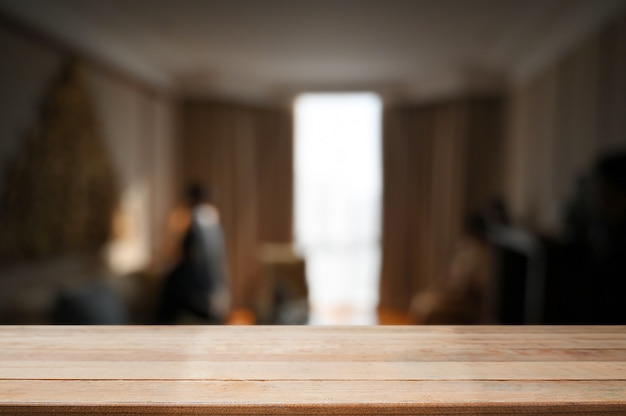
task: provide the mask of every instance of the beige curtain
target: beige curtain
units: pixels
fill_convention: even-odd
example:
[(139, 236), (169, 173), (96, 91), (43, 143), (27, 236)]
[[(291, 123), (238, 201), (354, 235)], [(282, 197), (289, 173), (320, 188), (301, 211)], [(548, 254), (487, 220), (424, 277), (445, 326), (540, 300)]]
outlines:
[(291, 110), (264, 110), (259, 112), (261, 126), (260, 137), (257, 148), (257, 159), (258, 225), (258, 238), (260, 242), (283, 243), (292, 241), (293, 207), (293, 121)]
[(419, 290), (442, 281), (446, 278), (450, 261), (460, 234), (463, 218), (469, 210), (482, 208), (500, 192), (500, 149), (502, 141), (502, 99), (489, 97), (457, 100), (424, 106), (399, 106), (387, 108), (384, 113), (383, 150), (384, 179), (382, 248), (383, 252), (380, 303), (381, 309), (406, 310), (412, 296)]
[(290, 242), (292, 222), (292, 140), (291, 115), (288, 110), (273, 108), (263, 108), (214, 102), (189, 102), (183, 109), (182, 178), (181, 190), (190, 181), (199, 181), (211, 187), (216, 197), (216, 203), (220, 211), (226, 242), (227, 259), (234, 307), (250, 307), (251, 297), (258, 278), (258, 250), (260, 242)]

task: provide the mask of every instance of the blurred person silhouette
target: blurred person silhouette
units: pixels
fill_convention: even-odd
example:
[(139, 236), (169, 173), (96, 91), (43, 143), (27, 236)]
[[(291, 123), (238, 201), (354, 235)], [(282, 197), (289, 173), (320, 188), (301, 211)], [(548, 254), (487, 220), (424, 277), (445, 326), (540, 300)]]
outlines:
[(488, 319), (487, 312), (488, 305), (487, 296), (493, 260), (492, 250), (487, 238), (487, 223), (483, 215), (473, 214), (466, 218), (460, 245), (453, 257), (446, 281), (442, 288), (426, 290), (417, 294), (412, 300), (410, 308), (411, 318), (414, 323), (427, 324), (476, 324), (483, 323)]
[(190, 222), (182, 240), (181, 257), (178, 263), (165, 279), (157, 319), (157, 323), (177, 323), (186, 313), (210, 323), (224, 323), (229, 312), (230, 296), (225, 261), (224, 239), (218, 209), (211, 203), (210, 192), (198, 184), (192, 184), (187, 191), (187, 201), (190, 212)]

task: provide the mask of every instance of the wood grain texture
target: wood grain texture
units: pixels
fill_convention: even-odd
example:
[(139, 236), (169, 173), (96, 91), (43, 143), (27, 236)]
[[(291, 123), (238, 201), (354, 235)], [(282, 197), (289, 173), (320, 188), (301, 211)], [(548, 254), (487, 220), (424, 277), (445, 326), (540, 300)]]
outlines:
[(609, 326), (591, 327), (160, 327), (14, 327), (0, 327), (0, 414), (7, 414), (295, 414), (371, 415), (462, 414), (626, 414), (626, 327)]

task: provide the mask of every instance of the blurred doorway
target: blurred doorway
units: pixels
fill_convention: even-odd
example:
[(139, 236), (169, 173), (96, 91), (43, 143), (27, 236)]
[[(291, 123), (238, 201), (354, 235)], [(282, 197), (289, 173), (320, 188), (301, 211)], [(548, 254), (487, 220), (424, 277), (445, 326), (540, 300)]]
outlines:
[(305, 258), (311, 308), (310, 324), (375, 324), (381, 257), (380, 250), (382, 175), (381, 115), (382, 105), (379, 97), (372, 93), (312, 93), (300, 95), (295, 102), (294, 189), (294, 229), (296, 246)]

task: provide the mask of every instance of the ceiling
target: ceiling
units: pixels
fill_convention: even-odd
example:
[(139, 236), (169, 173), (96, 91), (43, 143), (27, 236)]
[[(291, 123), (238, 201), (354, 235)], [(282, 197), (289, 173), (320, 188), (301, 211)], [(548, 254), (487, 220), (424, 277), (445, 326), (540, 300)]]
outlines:
[(307, 90), (374, 90), (384, 93), (425, 98), (469, 88), (495, 88), (532, 72), (625, 7), (626, 1), (620, 0), (236, 0), (0, 0), (0, 7), (4, 12), (75, 48), (156, 85), (188, 95), (220, 94), (253, 98), (284, 96)]

